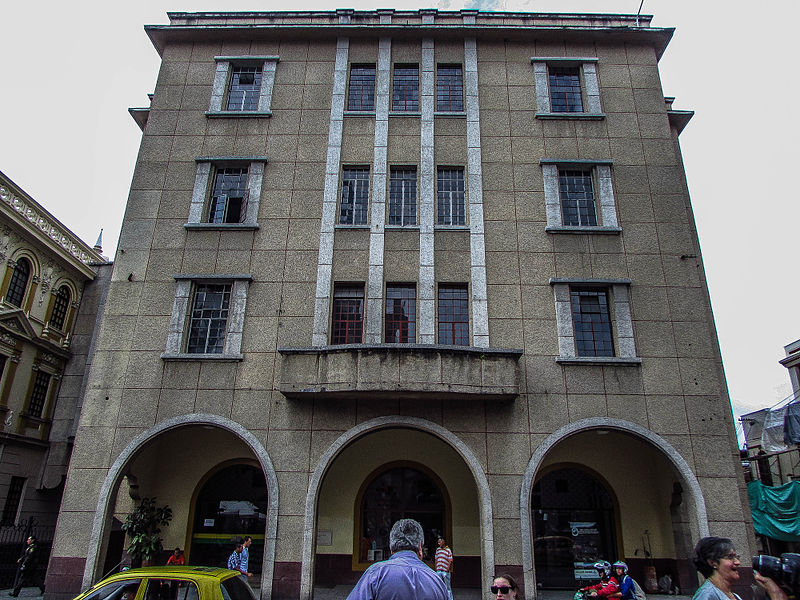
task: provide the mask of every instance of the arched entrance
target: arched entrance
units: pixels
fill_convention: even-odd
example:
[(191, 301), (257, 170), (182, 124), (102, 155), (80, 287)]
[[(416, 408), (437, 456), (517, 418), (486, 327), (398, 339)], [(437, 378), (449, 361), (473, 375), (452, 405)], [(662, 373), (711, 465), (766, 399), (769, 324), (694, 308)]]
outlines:
[(547, 472), (533, 486), (531, 497), (531, 508), (534, 536), (533, 544), (537, 583), (547, 589), (571, 589), (583, 579), (596, 579), (596, 574), (592, 566), (597, 560), (619, 556), (615, 510), (615, 500), (606, 483), (593, 471), (579, 466), (561, 466)]
[(193, 515), (190, 520), (191, 524), (190, 542), (187, 555), (191, 564), (202, 565), (224, 565), (232, 550), (232, 540), (248, 535), (253, 539), (249, 551), (249, 571), (256, 575), (261, 572), (268, 506), (268, 494), (263, 471), (254, 465), (235, 462), (218, 466), (199, 484), (193, 503)]

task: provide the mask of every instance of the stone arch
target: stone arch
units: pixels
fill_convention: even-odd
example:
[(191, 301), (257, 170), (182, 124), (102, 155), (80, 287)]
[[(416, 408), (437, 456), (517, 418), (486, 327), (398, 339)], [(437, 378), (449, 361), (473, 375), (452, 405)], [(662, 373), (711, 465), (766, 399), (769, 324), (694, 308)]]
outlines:
[(649, 429), (625, 420), (605, 417), (593, 417), (571, 423), (550, 434), (537, 448), (533, 454), (523, 477), (520, 494), (520, 515), (524, 582), (526, 590), (536, 590), (532, 542), (532, 530), (530, 508), (530, 498), (535, 477), (544, 458), (553, 447), (575, 433), (595, 429), (612, 429), (631, 434), (645, 441), (649, 442), (663, 453), (673, 465), (686, 484), (694, 504), (695, 512), (694, 516), (701, 537), (709, 535), (709, 531), (706, 507), (701, 488), (697, 479), (689, 465), (676, 449), (663, 438)]
[(255, 455), (264, 472), (268, 491), (268, 510), (262, 569), (261, 598), (268, 598), (269, 594), (264, 591), (271, 589), (273, 575), (278, 516), (279, 496), (277, 476), (268, 453), (262, 444), (251, 432), (241, 425), (231, 420), (217, 415), (196, 413), (178, 416), (166, 420), (137, 435), (125, 448), (110, 467), (101, 487), (89, 542), (89, 550), (83, 578), (83, 587), (88, 588), (91, 584), (97, 568), (98, 557), (105, 528), (113, 490), (117, 486), (126, 466), (142, 447), (161, 434), (177, 428), (195, 425), (210, 425), (219, 427), (235, 435), (245, 442)]
[(483, 581), (491, 580), (494, 570), (494, 552), (491, 495), (485, 472), (473, 452), (461, 439), (445, 428), (425, 419), (395, 415), (375, 418), (364, 422), (350, 429), (337, 438), (320, 458), (310, 479), (305, 506), (305, 516), (300, 589), (300, 600), (309, 600), (312, 595), (312, 582), (317, 504), (321, 485), (325, 474), (332, 463), (344, 448), (361, 436), (384, 429), (397, 428), (411, 428), (431, 434), (451, 446), (461, 457), (474, 477), (480, 502), (480, 522)]

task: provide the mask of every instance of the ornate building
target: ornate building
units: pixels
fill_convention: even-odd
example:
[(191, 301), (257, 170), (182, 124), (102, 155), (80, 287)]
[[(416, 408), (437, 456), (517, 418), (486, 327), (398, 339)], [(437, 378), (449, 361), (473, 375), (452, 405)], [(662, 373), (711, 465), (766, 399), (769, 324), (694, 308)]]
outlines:
[(139, 498), (155, 497), (175, 510), (163, 544), (184, 547), (189, 564), (223, 565), (235, 536), (252, 535), (251, 563), (262, 598), (310, 598), (320, 588), (347, 589), (369, 564), (388, 556), (387, 529), (400, 516), (416, 517), (426, 529), (429, 557), (438, 534), (445, 534), (456, 557), (455, 588), (483, 589), (496, 569), (514, 573), (532, 598), (537, 588), (573, 587), (596, 559), (626, 559), (641, 582), (668, 574), (683, 592), (698, 585), (688, 561), (695, 540), (709, 532), (733, 537), (742, 555), (754, 546), (727, 391), (678, 141), (692, 113), (674, 109), (662, 91), (657, 64), (673, 33), (643, 16), (376, 10), (331, 12), (169, 13), (170, 24), (145, 27), (163, 60), (150, 108), (131, 109), (143, 135), (59, 521), (47, 590), (67, 596), (119, 563), (123, 539), (118, 526)]

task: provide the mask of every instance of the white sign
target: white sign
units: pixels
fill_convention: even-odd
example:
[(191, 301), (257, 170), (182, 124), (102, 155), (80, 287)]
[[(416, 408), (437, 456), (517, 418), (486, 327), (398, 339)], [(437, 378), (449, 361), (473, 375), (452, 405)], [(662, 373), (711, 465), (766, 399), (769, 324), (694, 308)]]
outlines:
[(320, 546), (332, 546), (332, 530), (318, 530), (317, 537), (317, 544)]
[(203, 522), (204, 527), (213, 527), (215, 524), (215, 519), (211, 518), (212, 519), (204, 519), (204, 524)]

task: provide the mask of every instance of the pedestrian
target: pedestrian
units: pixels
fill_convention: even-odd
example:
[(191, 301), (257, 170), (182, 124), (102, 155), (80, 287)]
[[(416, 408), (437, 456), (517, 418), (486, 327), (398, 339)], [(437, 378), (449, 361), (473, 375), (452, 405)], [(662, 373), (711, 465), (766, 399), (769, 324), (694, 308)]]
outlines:
[(491, 594), (498, 600), (518, 600), (518, 588), (516, 582), (510, 575), (503, 573), (496, 575), (490, 588)]
[(243, 544), (241, 541), (237, 541), (234, 550), (228, 559), (227, 564), (228, 569), (241, 572), (241, 556), (243, 548)]
[(414, 519), (401, 519), (392, 526), (389, 537), (389, 549), (392, 554), (387, 560), (374, 563), (364, 573), (348, 596), (347, 600), (449, 600), (447, 590), (441, 578), (422, 561), (424, 537), (422, 526)]
[(166, 564), (169, 566), (173, 565), (177, 565), (181, 566), (185, 564), (185, 558), (180, 548), (176, 547), (172, 555), (168, 559)]
[(615, 577), (612, 575), (611, 564), (604, 560), (600, 560), (594, 564), (594, 568), (597, 570), (600, 581), (596, 584), (587, 586), (580, 589), (584, 592), (591, 598), (612, 596), (619, 592), (619, 585)]
[(449, 600), (453, 600), (451, 581), (453, 559), (453, 555), (451, 549), (447, 545), (445, 538), (440, 535), (437, 541), (438, 547), (435, 556), (435, 568), (436, 572), (442, 579), (445, 584), (447, 591)]
[(9, 593), (10, 596), (17, 597), (22, 587), (31, 587), (35, 585), (39, 587), (43, 596), (45, 589), (44, 584), (40, 579), (37, 569), (39, 560), (39, 551), (36, 537), (32, 535), (27, 538), (27, 545), (21, 557), (17, 560), (18, 568), (17, 579), (13, 591)]
[(249, 572), (249, 548), (252, 543), (252, 539), (249, 535), (244, 537), (243, 542), (243, 549), (241, 555), (241, 571), (248, 577), (252, 577), (252, 573)]

